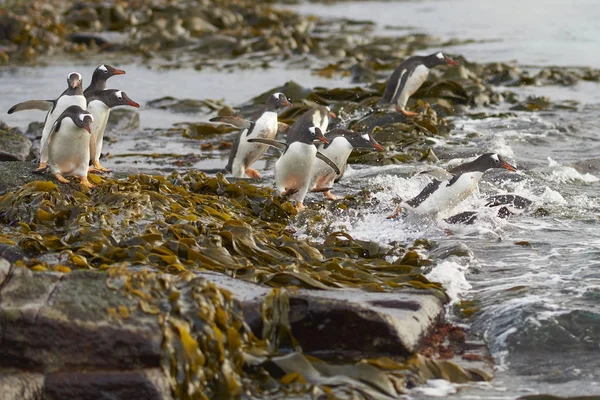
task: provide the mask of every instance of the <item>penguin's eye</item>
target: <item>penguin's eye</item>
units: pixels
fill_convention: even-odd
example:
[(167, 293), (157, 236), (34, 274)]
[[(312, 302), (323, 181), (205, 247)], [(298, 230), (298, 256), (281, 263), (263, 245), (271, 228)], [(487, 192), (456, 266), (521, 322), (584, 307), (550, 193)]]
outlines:
[(494, 160), (495, 163), (499, 163), (500, 162), (499, 159), (494, 159)]

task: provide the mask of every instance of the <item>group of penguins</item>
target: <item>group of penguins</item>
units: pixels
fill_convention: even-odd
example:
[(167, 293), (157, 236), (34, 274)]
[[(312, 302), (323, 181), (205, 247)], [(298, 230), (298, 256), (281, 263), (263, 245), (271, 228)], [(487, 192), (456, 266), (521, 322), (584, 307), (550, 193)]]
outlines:
[[(290, 126), (278, 121), (278, 109), (293, 106), (284, 93), (275, 93), (269, 96), (263, 108), (249, 119), (238, 116), (215, 117), (209, 121), (232, 125), (240, 130), (233, 144), (225, 170), (235, 177), (260, 178), (260, 173), (251, 166), (272, 146), (281, 150), (281, 155), (275, 164), (274, 175), (278, 192), (293, 201), (299, 211), (304, 209), (303, 201), (308, 191), (321, 192), (329, 199), (337, 198), (330, 192), (332, 187), (344, 174), (348, 157), (354, 149), (385, 150), (373, 137), (373, 132), (361, 133), (341, 128), (327, 130), (330, 118), (336, 115), (326, 106), (316, 106), (304, 113)], [(94, 71), (90, 85), (83, 91), (81, 74), (74, 72), (68, 75), (68, 87), (57, 100), (30, 100), (12, 106), (8, 113), (25, 110), (43, 110), (47, 112), (41, 139), (39, 173), (49, 168), (59, 182), (69, 183), (65, 176), (76, 176), (84, 186), (93, 187), (87, 178), (88, 173), (109, 171), (99, 163), (105, 129), (111, 107), (123, 105), (139, 108), (139, 104), (130, 99), (122, 90), (106, 89), (106, 79), (126, 72), (107, 65), (101, 65)], [(502, 168), (512, 171), (517, 170), (496, 153), (486, 153), (474, 160), (440, 173), (414, 198), (400, 202), (396, 212), (389, 217), (395, 217), (405, 209), (421, 214), (431, 215), (454, 208), (475, 190), (485, 171), (492, 168)], [(381, 109), (394, 109), (407, 117), (415, 117), (417, 113), (406, 110), (408, 100), (426, 80), (430, 69), (443, 64), (458, 65), (456, 61), (439, 52), (426, 56), (411, 56), (400, 64), (392, 74), (377, 107)], [(517, 200), (514, 195), (505, 195), (500, 199), (490, 200), (496, 205)], [(287, 133), (286, 142), (275, 139), (278, 133)]]
[(140, 108), (139, 104), (129, 98), (125, 92), (115, 89), (106, 89), (106, 80), (113, 76), (125, 74), (125, 71), (106, 65), (100, 65), (95, 69), (89, 86), (84, 91), (82, 75), (77, 72), (70, 73), (67, 78), (67, 89), (55, 100), (30, 100), (14, 105), (9, 109), (8, 114), (25, 110), (37, 110), (48, 111), (43, 127), (40, 148), (40, 162), (36, 172), (43, 172), (48, 169), (54, 174), (57, 180), (63, 183), (70, 183), (64, 175), (72, 175), (79, 179), (82, 184), (88, 187), (93, 187), (87, 178), (89, 172), (106, 172), (110, 171), (99, 163), (102, 148), (104, 132), (107, 124), (111, 108), (122, 105)]

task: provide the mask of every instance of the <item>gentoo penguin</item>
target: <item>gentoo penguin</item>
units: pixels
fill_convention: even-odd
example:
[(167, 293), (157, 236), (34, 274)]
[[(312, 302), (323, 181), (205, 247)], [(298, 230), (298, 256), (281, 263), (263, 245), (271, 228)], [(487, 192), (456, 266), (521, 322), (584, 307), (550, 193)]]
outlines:
[(332, 200), (337, 199), (330, 191), (334, 182), (343, 175), (347, 164), (347, 160), (352, 151), (357, 148), (368, 149), (375, 149), (379, 151), (384, 151), (383, 147), (377, 143), (370, 133), (362, 134), (349, 130), (338, 128), (328, 132), (325, 136), (329, 142), (328, 146), (319, 144), (319, 151), (336, 164), (341, 172), (337, 174), (333, 171), (331, 167), (321, 160), (317, 160), (313, 171), (312, 192), (323, 192), (326, 197)]
[(106, 89), (87, 92), (85, 95), (87, 102), (87, 110), (93, 115), (92, 132), (92, 142), (89, 144), (95, 149), (91, 151), (91, 159), (93, 167), (90, 167), (90, 172), (110, 171), (101, 165), (99, 161), (103, 144), (103, 139), (104, 133), (108, 120), (110, 109), (117, 106), (126, 105), (139, 108), (139, 104), (130, 99), (125, 92), (114, 89)]
[(400, 214), (403, 207), (419, 214), (436, 214), (439, 212), (449, 210), (453, 208), (469, 196), (476, 188), (485, 171), (492, 168), (504, 168), (510, 171), (516, 171), (516, 168), (506, 162), (500, 155), (493, 153), (486, 153), (471, 162), (463, 164), (452, 171), (454, 175), (451, 179), (442, 181), (435, 179), (431, 182), (415, 197), (405, 202), (403, 200), (393, 214), (387, 218), (393, 218)]
[(84, 91), (84, 96), (91, 92), (106, 89), (106, 83), (109, 78), (116, 75), (122, 75), (126, 73), (124, 70), (117, 69), (109, 65), (104, 64), (97, 67), (94, 71), (90, 84)]
[(263, 109), (254, 116), (248, 120), (240, 117), (216, 117), (209, 120), (212, 122), (224, 122), (240, 128), (241, 131), (234, 142), (230, 153), (228, 163), (225, 170), (231, 172), (234, 177), (240, 178), (246, 175), (251, 178), (260, 178), (260, 173), (250, 166), (263, 155), (269, 146), (257, 142), (255, 143), (249, 142), (248, 139), (255, 138), (274, 139), (278, 131), (277, 110), (283, 107), (292, 107), (291, 103), (283, 93), (275, 93), (269, 97)]
[(274, 174), (277, 189), (281, 195), (296, 201), (296, 208), (300, 211), (304, 209), (303, 201), (306, 194), (312, 181), (312, 174), (316, 159), (318, 158), (324, 161), (339, 175), (340, 170), (332, 160), (317, 151), (314, 141), (317, 139), (328, 145), (328, 140), (324, 137), (322, 131), (317, 127), (311, 126), (305, 130), (302, 134), (297, 135), (296, 140), (291, 143), (284, 143), (273, 140), (256, 138), (247, 140), (250, 142), (256, 142), (274, 146), (282, 150), (282, 154), (275, 164)]
[(446, 56), (443, 53), (439, 52), (426, 56), (413, 56), (408, 58), (395, 69), (386, 85), (384, 93), (377, 105), (382, 107), (393, 106), (401, 113), (405, 116), (410, 117), (418, 115), (417, 113), (404, 110), (410, 96), (414, 94), (426, 80), (430, 69), (442, 64), (459, 65), (459, 63)]
[[(108, 65), (100, 65), (95, 69), (89, 86), (83, 92), (85, 96), (89, 92), (106, 88), (106, 80), (113, 76), (125, 74), (125, 71), (113, 67)], [(50, 111), (56, 103), (56, 100), (30, 100), (14, 105), (9, 109), (8, 114), (21, 111), (30, 110)]]
[(330, 117), (335, 118), (336, 116), (330, 109), (328, 106), (319, 105), (308, 110), (299, 117), (288, 129), (286, 143), (292, 143), (296, 141), (296, 137), (304, 135), (307, 129), (312, 126), (318, 127), (323, 132), (327, 132)]
[(93, 118), (92, 114), (80, 107), (75, 105), (67, 108), (56, 120), (51, 128), (47, 139), (42, 149), (48, 156), (48, 165), (51, 171), (60, 182), (70, 183), (63, 175), (73, 175), (79, 178), (80, 182), (84, 185), (90, 188), (94, 186), (87, 180), (88, 169), (90, 158), (90, 146)]
[[(496, 215), (501, 218), (505, 219), (514, 214), (520, 214), (534, 202), (520, 195), (510, 194), (488, 196), (485, 200), (485, 206), (492, 208), (498, 207)], [(477, 220), (479, 213), (476, 211), (465, 211), (445, 219), (445, 221), (451, 224), (463, 224), (468, 225), (472, 224)]]
[(9, 109), (8, 113), (10, 114), (16, 111), (20, 111), (28, 109), (38, 109), (39, 104), (42, 103), (52, 107), (45, 107), (49, 111), (46, 116), (42, 133), (40, 157), (40, 163), (39, 168), (35, 170), (39, 172), (46, 169), (48, 156), (44, 151), (46, 142), (55, 121), (68, 107), (76, 105), (86, 110), (86, 100), (83, 95), (82, 82), (82, 78), (80, 74), (76, 72), (69, 73), (67, 80), (68, 87), (61, 95), (58, 99), (44, 101), (32, 100), (17, 104)]

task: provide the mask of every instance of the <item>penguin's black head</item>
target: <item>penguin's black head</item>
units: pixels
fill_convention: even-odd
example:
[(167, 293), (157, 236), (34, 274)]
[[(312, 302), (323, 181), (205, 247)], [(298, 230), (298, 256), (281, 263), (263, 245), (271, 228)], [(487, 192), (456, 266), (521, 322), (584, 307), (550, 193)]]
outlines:
[(93, 123), (94, 119), (92, 114), (88, 112), (81, 109), (80, 109), (75, 118), (72, 118), (75, 124), (76, 125), (81, 128), (85, 129), (89, 133), (91, 134), (91, 124)]
[(82, 87), (82, 75), (77, 72), (73, 72), (68, 75), (68, 76), (67, 80), (69, 88), (74, 89), (79, 88), (77, 87)]
[(384, 148), (374, 139), (370, 133), (361, 134), (350, 130), (348, 135), (344, 135), (349, 142), (354, 148), (375, 149), (379, 151), (384, 151)]
[(316, 139), (321, 140), (324, 144), (329, 144), (329, 142), (325, 137), (319, 127), (312, 126), (307, 129), (306, 141), (304, 142), (308, 143), (312, 143)]
[(276, 110), (280, 108), (287, 107), (292, 107), (292, 104), (290, 100), (282, 93), (277, 92), (279, 93), (272, 94), (267, 101), (267, 109)]
[(332, 112), (329, 106), (318, 106), (317, 108), (323, 115), (327, 115), (330, 118), (335, 118), (337, 117), (335, 113)]
[(136, 101), (131, 100), (125, 92), (118, 90), (109, 90), (107, 94), (108, 94), (108, 99), (107, 97), (108, 102), (104, 102), (111, 108), (117, 106), (124, 105), (128, 105), (137, 108), (141, 107)]
[(96, 78), (96, 79), (100, 78), (105, 79), (107, 79), (115, 75), (120, 75), (125, 74), (124, 70), (117, 69), (109, 65), (104, 64), (99, 66), (98, 66), (94, 72), (93, 77), (92, 79)]
[(460, 64), (447, 56), (441, 52), (438, 52), (425, 57), (424, 63), (428, 68), (432, 68), (443, 64), (447, 64), (455, 66)]
[(473, 166), (472, 170), (475, 171), (485, 172), (486, 170), (494, 168), (504, 168), (510, 171), (516, 171), (516, 168), (505, 161), (502, 156), (495, 153), (486, 153), (476, 159), (472, 162)]

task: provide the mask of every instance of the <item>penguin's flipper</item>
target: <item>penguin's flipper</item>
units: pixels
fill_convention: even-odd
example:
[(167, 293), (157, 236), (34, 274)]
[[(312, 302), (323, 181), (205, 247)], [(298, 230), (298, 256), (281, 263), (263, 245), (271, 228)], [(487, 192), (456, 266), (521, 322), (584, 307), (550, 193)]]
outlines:
[(241, 129), (247, 129), (252, 128), (253, 122), (249, 120), (242, 117), (236, 116), (219, 116), (210, 119), (209, 122), (221, 122), (235, 127)]
[(249, 142), (261, 143), (267, 145), (275, 147), (283, 151), (287, 149), (288, 145), (285, 143), (271, 139), (261, 138), (252, 138), (247, 140)]
[(55, 101), (49, 100), (31, 100), (23, 102), (14, 105), (8, 110), (8, 114), (13, 114), (11, 113), (28, 110), (32, 110), (51, 111), (55, 104)]
[(330, 166), (336, 173), (337, 175), (341, 174), (341, 172), (338, 166), (329, 158), (325, 155), (318, 151), (317, 150), (316, 157), (320, 159)]
[(277, 133), (282, 134), (283, 132), (283, 134), (288, 132), (290, 128), (290, 125), (287, 124), (282, 122), (278, 122), (278, 128)]
[(45, 142), (41, 144), (40, 154), (44, 154), (47, 150), (51, 138), (54, 133), (59, 130), (61, 125), (62, 119), (57, 119), (59, 120), (55, 121)]

